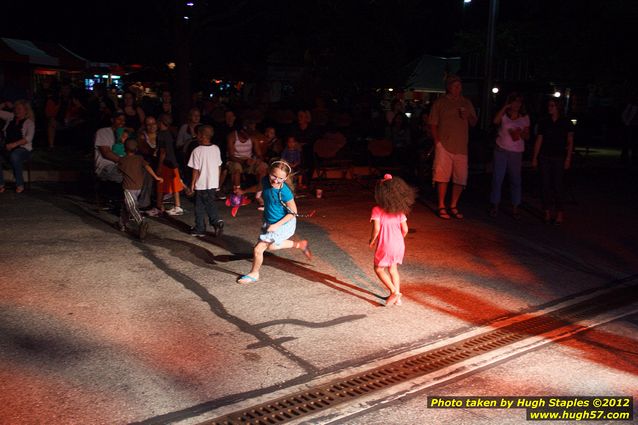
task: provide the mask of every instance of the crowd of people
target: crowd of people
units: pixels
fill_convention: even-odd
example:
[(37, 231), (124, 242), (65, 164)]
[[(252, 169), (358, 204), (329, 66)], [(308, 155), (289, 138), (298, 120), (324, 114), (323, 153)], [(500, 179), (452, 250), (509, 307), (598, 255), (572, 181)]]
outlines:
[[(433, 170), (433, 181), (437, 188), (438, 214), (441, 219), (463, 219), (464, 215), (459, 208), (459, 201), (468, 179), (468, 156), (469, 128), (477, 124), (478, 118), (472, 103), (462, 95), (462, 83), (459, 77), (452, 75), (446, 80), (446, 94), (435, 101), (429, 116), (429, 123), (433, 135), (435, 155)], [(531, 164), (540, 170), (543, 217), (545, 222), (559, 225), (564, 222), (564, 172), (570, 168), (574, 149), (574, 129), (571, 121), (562, 116), (560, 101), (551, 97), (547, 102), (547, 113), (537, 123)], [(490, 216), (497, 217), (501, 202), (502, 186), (506, 173), (509, 179), (512, 216), (516, 219), (520, 218), (520, 205), (522, 201), (522, 169), (525, 141), (530, 139), (531, 123), (525, 109), (525, 98), (515, 91), (508, 96), (504, 105), (496, 112), (493, 122), (497, 129), (493, 154), (493, 168), (490, 199)]]
[[(443, 219), (464, 218), (458, 204), (463, 190), (467, 183), (469, 130), (478, 120), (472, 103), (461, 94), (463, 84), (457, 76), (449, 76), (446, 93), (429, 105), (395, 99), (384, 113), (381, 108), (353, 108), (348, 113), (328, 107), (321, 97), (310, 108), (261, 110), (244, 108), (233, 109), (212, 99), (195, 98), (184, 122), (180, 122), (170, 90), (159, 90), (154, 98), (139, 83), (131, 85), (120, 96), (97, 83), (90, 92), (82, 92), (65, 83), (56, 89), (45, 83), (33, 102), (35, 114), (28, 101), (16, 102), (15, 111), (10, 103), (2, 104), (2, 117), (5, 121), (3, 156), (14, 172), (17, 193), (23, 191), (22, 164), (30, 158), (36, 126), (45, 126), (46, 146), (55, 150), (61, 135), (66, 139), (76, 139), (80, 145), (95, 142), (95, 171), (98, 179), (121, 182), (121, 173), (115, 165), (125, 154), (124, 144), (127, 137), (137, 139), (137, 151), (164, 180), (161, 185), (146, 177), (139, 199), (140, 207), (151, 215), (162, 214), (179, 215), (183, 213), (180, 192), (190, 196), (191, 172), (187, 164), (192, 151), (198, 145), (197, 127), (208, 124), (213, 130), (212, 143), (219, 148), (222, 161), (216, 198), (223, 199), (246, 182), (260, 181), (266, 174), (270, 161), (285, 159), (293, 169), (289, 183), (300, 189), (305, 189), (314, 176), (316, 144), (335, 133), (348, 142), (339, 155), (353, 157), (369, 156), (365, 146), (366, 139), (383, 138), (391, 142), (392, 154), (388, 160), (401, 166), (403, 177), (414, 182), (429, 167), (437, 192), (438, 216)], [(561, 106), (551, 98), (546, 119), (531, 124), (522, 94), (512, 93), (495, 115), (493, 121), (497, 131), (493, 156), (494, 169), (490, 199), (490, 215), (497, 217), (501, 201), (501, 185), (508, 176), (513, 217), (519, 218), (522, 188), (521, 174), (523, 154), (526, 144), (534, 166), (538, 167), (541, 176), (543, 209), (547, 221), (563, 222), (563, 171), (570, 166), (574, 131), (569, 121), (560, 116)], [(636, 108), (628, 108), (622, 116), (627, 123), (633, 123)], [(173, 197), (173, 207), (164, 211), (163, 196)], [(254, 195), (259, 206), (263, 207), (261, 193)], [(433, 157), (432, 165), (418, 159)], [(537, 138), (531, 147), (529, 140), (532, 134)], [(563, 166), (556, 165), (560, 155)]]
[[(232, 108), (213, 99), (195, 97), (184, 122), (180, 122), (170, 90), (160, 89), (154, 97), (138, 83), (130, 85), (121, 95), (97, 83), (90, 91), (82, 91), (63, 83), (55, 90), (46, 79), (32, 103), (35, 113), (28, 102), (16, 102), (15, 112), (11, 103), (2, 104), (2, 117), (5, 121), (3, 156), (14, 172), (17, 192), (23, 191), (22, 164), (30, 158), (36, 126), (42, 126), (47, 148), (56, 149), (62, 136), (65, 144), (74, 139), (82, 147), (94, 141), (96, 176), (102, 180), (121, 182), (121, 173), (115, 165), (125, 154), (125, 138), (137, 139), (137, 151), (164, 180), (161, 185), (146, 177), (138, 204), (151, 215), (162, 214), (179, 215), (183, 213), (181, 193), (191, 196), (191, 171), (187, 164), (194, 148), (198, 146), (197, 127), (208, 124), (213, 130), (212, 143), (219, 148), (222, 161), (216, 198), (223, 199), (244, 184), (262, 180), (272, 160), (285, 159), (292, 167), (290, 182), (297, 189), (305, 189), (315, 176), (315, 145), (336, 134), (347, 142), (339, 154), (351, 158), (367, 157), (366, 141), (381, 138), (390, 141), (392, 153), (386, 160), (401, 166), (403, 178), (414, 183), (428, 168), (437, 190), (437, 215), (443, 219), (464, 218), (458, 204), (467, 182), (469, 133), (478, 120), (472, 102), (462, 95), (462, 82), (457, 76), (449, 76), (446, 93), (430, 104), (393, 99), (386, 111), (370, 102), (368, 108), (354, 107), (347, 111), (329, 108), (323, 98), (317, 98), (312, 107), (263, 109), (253, 108)], [(513, 217), (519, 218), (522, 188), (521, 170), (524, 147), (541, 173), (543, 208), (547, 219), (560, 223), (564, 220), (562, 170), (570, 166), (574, 131), (569, 121), (560, 116), (561, 107), (554, 98), (549, 102), (547, 117), (531, 124), (522, 94), (512, 93), (495, 115), (493, 121), (497, 131), (493, 156), (494, 169), (490, 199), (490, 215), (497, 217), (501, 201), (501, 185), (508, 176)], [(628, 108), (622, 118), (631, 124), (636, 108)], [(172, 196), (173, 206), (166, 211), (162, 201), (165, 196)], [(262, 194), (256, 193), (255, 200), (263, 208)], [(557, 166), (557, 156), (563, 156), (562, 168)], [(532, 134), (536, 137), (534, 146), (529, 146)], [(435, 158), (432, 165), (423, 159)]]
[[(465, 218), (459, 204), (468, 180), (468, 148), (471, 128), (477, 124), (478, 116), (471, 101), (462, 94), (462, 80), (451, 74), (446, 81), (446, 93), (435, 100), (428, 109), (414, 106), (408, 115), (405, 102), (397, 98), (385, 112), (358, 122), (368, 131), (354, 129), (352, 116), (331, 112), (320, 99), (309, 109), (268, 111), (236, 110), (214, 102), (194, 103), (183, 123), (179, 123), (170, 91), (165, 90), (151, 103), (143, 89), (126, 91), (120, 98), (114, 97), (102, 86), (95, 86), (89, 97), (78, 96), (68, 85), (62, 85), (57, 93), (36, 102), (42, 113), (40, 121), (27, 100), (0, 103), (0, 116), (5, 122), (2, 132), (2, 155), (13, 168), (17, 194), (25, 190), (21, 166), (30, 158), (37, 121), (45, 125), (47, 149), (56, 149), (59, 132), (75, 128), (84, 128), (77, 135), (85, 144), (87, 135), (92, 142), (96, 179), (121, 185), (122, 207), (118, 226), (123, 231), (133, 219), (142, 240), (148, 232), (147, 216), (184, 214), (181, 194), (194, 198), (195, 221), (190, 234), (197, 237), (206, 236), (207, 221), (216, 237), (222, 234), (225, 225), (218, 213), (216, 201), (231, 196), (245, 196), (252, 192), (257, 205), (263, 212), (262, 229), (253, 251), (253, 265), (249, 272), (238, 279), (239, 284), (258, 282), (264, 251), (296, 247), (309, 259), (313, 257), (307, 240), (293, 241), (298, 213), (294, 199), (296, 191), (305, 189), (314, 177), (316, 145), (336, 134), (351, 145), (343, 155), (353, 155), (355, 140), (385, 138), (390, 142), (392, 154), (387, 160), (400, 165), (404, 179), (387, 173), (375, 184), (376, 205), (371, 214), (372, 231), (369, 244), (375, 248), (374, 271), (390, 292), (386, 305), (401, 304), (400, 279), (397, 267), (403, 260), (408, 215), (417, 193), (410, 181), (422, 165), (415, 161), (423, 152), (434, 157), (431, 178), (436, 188), (437, 216), (444, 220)], [(502, 184), (508, 175), (513, 218), (521, 217), (523, 152), (534, 134), (531, 156), (532, 167), (538, 168), (542, 183), (542, 204), (545, 222), (564, 223), (564, 172), (571, 167), (574, 144), (574, 125), (561, 114), (562, 107), (557, 99), (547, 101), (547, 114), (532, 127), (523, 94), (511, 93), (493, 117), (496, 134), (493, 152), (493, 168), (489, 214), (496, 218), (501, 208)], [(636, 110), (629, 110), (627, 121), (632, 122)], [(6, 189), (0, 174), (0, 193)], [(164, 208), (169, 197), (171, 209)]]

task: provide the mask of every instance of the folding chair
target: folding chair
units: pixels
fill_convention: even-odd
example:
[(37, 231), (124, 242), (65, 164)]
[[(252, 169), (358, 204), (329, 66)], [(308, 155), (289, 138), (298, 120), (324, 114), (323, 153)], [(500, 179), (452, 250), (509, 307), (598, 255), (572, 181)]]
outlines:
[(400, 173), (402, 169), (400, 166), (393, 164), (393, 153), (394, 151), (392, 143), (389, 139), (381, 138), (383, 139), (372, 139), (368, 141), (367, 149), (368, 151), (368, 165), (369, 175), (373, 178), (378, 178), (387, 173)]
[(340, 133), (328, 133), (316, 141), (313, 148), (316, 178), (325, 181), (329, 180), (331, 172), (337, 172), (340, 177), (332, 180), (343, 181), (352, 177), (352, 169), (353, 163), (352, 159), (345, 158), (343, 149), (346, 145), (346, 138)]

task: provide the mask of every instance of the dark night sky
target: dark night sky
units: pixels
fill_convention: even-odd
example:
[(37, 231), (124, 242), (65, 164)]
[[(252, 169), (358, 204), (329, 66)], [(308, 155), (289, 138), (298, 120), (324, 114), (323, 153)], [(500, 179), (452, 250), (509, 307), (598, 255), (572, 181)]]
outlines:
[[(344, 73), (365, 71), (372, 75), (388, 73), (422, 54), (451, 55), (479, 50), (485, 41), (488, 0), (474, 0), (469, 7), (462, 7), (462, 0), (300, 0), (296, 1), (280, 0), (261, 1), (241, 0), (194, 0), (197, 8), (192, 12), (190, 45), (194, 67), (222, 74), (240, 73), (264, 64), (268, 56), (291, 64), (316, 63), (333, 70), (341, 67)], [(5, 4), (0, 19), (0, 36), (58, 42), (92, 61), (131, 63), (164, 63), (175, 57), (175, 22), (183, 13), (183, 1), (112, 0), (107, 2), (77, 1), (37, 3), (30, 1), (15, 1)], [(573, 73), (575, 68), (593, 67), (590, 75), (599, 75), (601, 63), (608, 67), (610, 74), (635, 74), (636, 56), (627, 40), (637, 40), (638, 0), (501, 0), (498, 19), (497, 53), (525, 55), (540, 62), (546, 59), (556, 72)], [(476, 35), (461, 45), (455, 36), (461, 31)]]
[[(205, 54), (219, 57), (213, 62), (225, 62), (220, 56), (232, 55), (250, 63), (250, 57), (272, 48), (273, 44), (318, 48), (351, 42), (364, 38), (377, 42), (378, 48), (390, 50), (398, 48), (406, 49), (414, 56), (425, 46), (442, 52), (451, 46), (452, 35), (460, 23), (454, 22), (461, 9), (461, 0), (452, 8), (454, 1), (331, 1), (303, 0), (294, 2), (286, 0), (257, 1), (225, 0), (195, 1), (197, 12), (202, 19), (193, 20), (193, 26), (197, 26), (192, 44), (196, 49), (206, 42)], [(33, 2), (12, 2), (3, 10), (1, 30), (3, 36), (30, 39), (43, 39), (59, 42), (94, 61), (121, 61), (130, 62), (154, 60), (161, 56), (170, 56), (174, 34), (174, 17), (184, 14), (179, 9), (183, 1), (131, 1), (112, 0), (107, 2), (49, 2), (37, 5)]]

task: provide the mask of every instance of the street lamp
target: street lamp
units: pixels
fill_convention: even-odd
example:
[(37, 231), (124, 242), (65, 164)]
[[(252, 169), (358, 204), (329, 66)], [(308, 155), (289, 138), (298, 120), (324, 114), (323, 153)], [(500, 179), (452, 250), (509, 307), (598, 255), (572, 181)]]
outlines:
[(488, 20), (488, 32), (486, 48), (485, 67), (485, 77), (483, 103), (482, 108), (483, 112), (482, 121), (482, 129), (486, 131), (491, 121), (490, 117), (491, 113), (490, 109), (491, 101), (489, 93), (493, 84), (493, 66), (494, 46), (494, 42), (496, 13), (498, 9), (498, 0), (490, 0)]
[[(496, 15), (498, 8), (498, 0), (490, 0), (489, 6), (487, 38), (486, 47), (484, 73), (485, 77), (482, 100), (481, 111), (481, 129), (486, 130), (491, 122), (490, 115), (491, 98), (490, 93), (493, 86), (493, 67), (495, 28)], [(464, 5), (469, 5), (472, 0), (464, 0)]]

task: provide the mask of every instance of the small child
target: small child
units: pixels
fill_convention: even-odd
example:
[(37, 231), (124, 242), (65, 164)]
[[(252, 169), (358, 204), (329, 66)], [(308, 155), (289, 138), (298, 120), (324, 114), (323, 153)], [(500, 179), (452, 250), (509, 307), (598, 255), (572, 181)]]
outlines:
[(224, 222), (219, 218), (217, 209), (215, 204), (216, 196), (216, 192), (219, 187), (219, 180), (222, 162), (219, 147), (211, 143), (214, 132), (213, 128), (208, 125), (203, 125), (197, 128), (197, 140), (199, 144), (192, 152), (187, 165), (192, 169), (191, 190), (195, 191), (195, 225), (191, 231), (191, 236), (200, 237), (206, 236), (206, 230), (205, 217), (208, 216), (210, 225), (214, 227), (214, 236), (220, 236), (224, 227)]
[(285, 147), (281, 154), (281, 159), (287, 162), (290, 166), (293, 172), (292, 174), (297, 175), (297, 184), (301, 190), (302, 189), (307, 188), (303, 185), (302, 176), (303, 175), (299, 174), (301, 163), (302, 157), (302, 153), (301, 148), (294, 136), (288, 136), (286, 140), (286, 149)]
[(394, 304), (401, 305), (400, 278), (397, 267), (398, 264), (402, 264), (405, 248), (404, 239), (408, 232), (407, 219), (406, 217), (415, 201), (416, 193), (415, 189), (407, 185), (402, 178), (394, 178), (389, 174), (385, 174), (383, 179), (375, 186), (375, 200), (378, 205), (373, 208), (371, 215), (372, 229), (369, 246), (376, 247), (374, 258), (374, 269), (381, 282), (390, 290), (391, 294), (387, 299), (385, 305), (390, 306)]
[(265, 160), (269, 162), (279, 158), (283, 149), (283, 144), (281, 140), (277, 137), (275, 127), (267, 127), (264, 131), (264, 140), (260, 144), (261, 157)]
[(155, 180), (161, 183), (163, 179), (157, 176), (149, 164), (140, 156), (136, 155), (137, 147), (137, 141), (134, 139), (127, 139), (125, 144), (126, 156), (122, 157), (118, 163), (118, 167), (123, 177), (122, 183), (124, 198), (119, 221), (119, 227), (121, 231), (125, 231), (129, 215), (132, 217), (138, 226), (138, 234), (140, 239), (144, 239), (148, 230), (148, 222), (141, 216), (138, 206), (138, 201), (144, 182), (144, 171), (148, 172)]
[(236, 189), (235, 193), (242, 195), (247, 192), (263, 191), (264, 209), (262, 226), (258, 241), (253, 250), (253, 264), (250, 272), (238, 278), (237, 283), (251, 283), (259, 280), (259, 271), (263, 261), (263, 257), (266, 250), (273, 251), (281, 249), (294, 248), (300, 249), (309, 260), (313, 257), (308, 245), (308, 240), (294, 241), (288, 239), (294, 235), (296, 228), (297, 209), (291, 189), (284, 182), (291, 173), (292, 169), (286, 161), (281, 160), (271, 163), (268, 175), (262, 178), (258, 185), (248, 189)]
[(115, 130), (116, 140), (111, 149), (113, 153), (120, 157), (126, 156), (126, 152), (125, 145), (126, 141), (129, 137), (129, 131), (124, 128), (119, 128)]
[[(185, 188), (180, 175), (175, 148), (175, 142), (172, 133), (169, 131), (172, 124), (172, 117), (168, 114), (162, 114), (159, 119), (159, 130), (157, 136), (157, 141), (159, 149), (159, 159), (158, 174), (163, 178), (164, 182), (157, 185), (157, 213), (161, 213), (165, 212), (169, 215), (173, 216), (182, 215), (184, 212), (181, 206), (180, 192)], [(174, 207), (168, 211), (164, 211), (163, 200), (165, 194), (173, 194), (174, 200)]]

